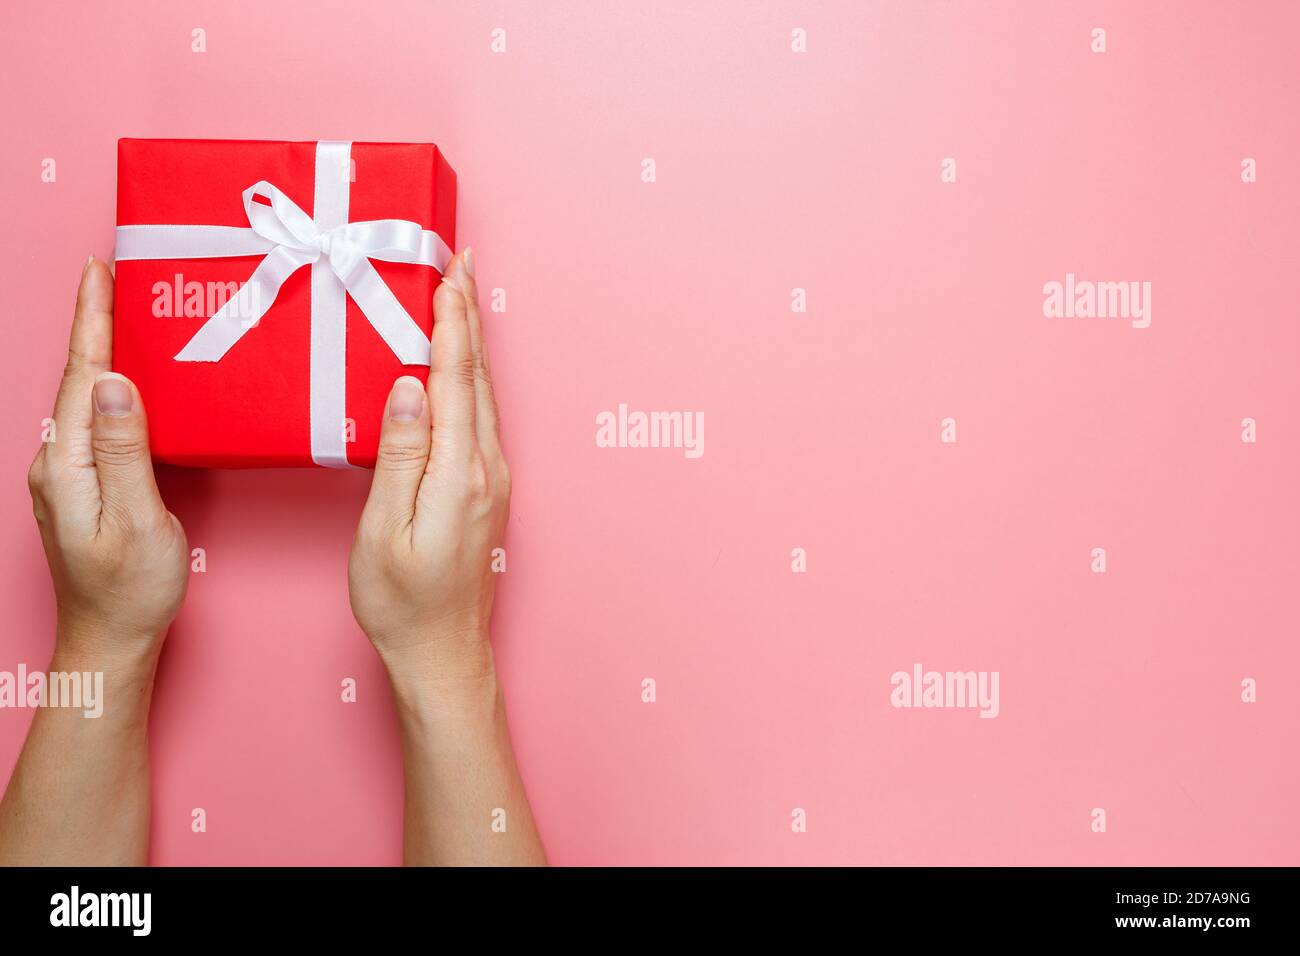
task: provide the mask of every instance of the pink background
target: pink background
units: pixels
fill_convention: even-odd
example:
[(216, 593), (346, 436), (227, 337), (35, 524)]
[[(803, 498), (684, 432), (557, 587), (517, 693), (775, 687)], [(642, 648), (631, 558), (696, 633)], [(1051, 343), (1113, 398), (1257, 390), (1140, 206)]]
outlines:
[[(1293, 3), (522, 3), (86, 4), (76, 17), (44, 3), (6, 9), (0, 253), (8, 346), (0, 354), (7, 414), (0, 416), (0, 579), (6, 582), (0, 670), (48, 662), (53, 603), (23, 480), (61, 371), (75, 281), (87, 252), (111, 253), (118, 136), (437, 141), (460, 175), (459, 241), (476, 247), (482, 289), (505, 288), (508, 312), (485, 316), (516, 490), (494, 634), (519, 758), (554, 863), (1299, 864), (1297, 456), (1297, 28)], [(209, 557), (167, 644), (153, 711), (154, 861), (166, 864), (396, 863), (400, 858), (400, 767), (392, 705), (377, 661), (349, 615), (344, 562), (369, 475), (316, 471), (168, 472), (160, 477), (165, 499)], [(1001, 716), (891, 708), (889, 676), (913, 665), (1001, 672)], [(1153, 324), (1042, 317), (1042, 285), (1070, 270), (1083, 278), (1151, 281)], [(618, 406), (706, 413), (705, 455), (595, 447), (595, 414)], [(16, 758), (31, 712), (0, 710), (0, 767)], [(1108, 549), (1109, 573), (1090, 573), (1091, 548)], [(340, 702), (340, 680), (357, 678), (360, 702)], [(941, 418), (958, 420), (958, 443), (939, 442)], [(1240, 441), (1241, 418), (1258, 420), (1258, 444)], [(1258, 680), (1259, 703), (1240, 702), (1242, 678)], [(1108, 810), (1108, 833), (1090, 832), (1091, 808)], [(793, 547), (808, 550), (808, 573), (790, 573)], [(1089, 52), (1095, 26), (1108, 30), (1108, 53)], [(207, 810), (208, 833), (190, 832), (191, 808)], [(1259, 183), (1240, 182), (1245, 156), (1258, 160)], [(792, 28), (807, 29), (808, 53), (791, 53)], [(190, 52), (191, 28), (207, 30), (207, 53)], [(957, 160), (957, 183), (940, 183), (941, 159)], [(807, 289), (808, 313), (791, 313), (793, 287)], [(657, 679), (658, 702), (641, 703), (642, 678)], [(656, 159), (658, 182), (640, 182), (642, 158)], [(808, 833), (791, 832), (794, 807), (808, 811)], [(43, 158), (57, 160), (57, 183), (40, 182)], [(506, 28), (508, 53), (488, 47), (496, 26)]]

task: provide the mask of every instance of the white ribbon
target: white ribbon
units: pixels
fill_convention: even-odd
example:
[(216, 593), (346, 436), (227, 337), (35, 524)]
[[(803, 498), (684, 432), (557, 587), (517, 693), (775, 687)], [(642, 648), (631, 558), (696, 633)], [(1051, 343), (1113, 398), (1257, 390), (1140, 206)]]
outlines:
[[(383, 281), (370, 260), (421, 264), (444, 271), (453, 252), (437, 234), (407, 220), (348, 221), (350, 186), (350, 142), (318, 142), (315, 175), (314, 218), (307, 215), (278, 188), (262, 180), (243, 192), (243, 203), (251, 228), (208, 225), (138, 225), (117, 227), (115, 256), (117, 260), (215, 258), (264, 254), (248, 281), (206, 322), (174, 358), (179, 361), (219, 361), (270, 308), (284, 282), (301, 267), (311, 265), (311, 359), (310, 390), (311, 448), (314, 462), (327, 467), (348, 468), (344, 430), (346, 383), (346, 296), (350, 294), (373, 327), (403, 364), (430, 364), (430, 342)], [(255, 201), (256, 196), (269, 200), (270, 205)]]

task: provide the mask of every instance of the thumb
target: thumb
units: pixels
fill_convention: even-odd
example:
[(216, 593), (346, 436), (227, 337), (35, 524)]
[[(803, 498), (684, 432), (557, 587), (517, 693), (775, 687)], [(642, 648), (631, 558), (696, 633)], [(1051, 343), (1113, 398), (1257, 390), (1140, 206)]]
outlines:
[(413, 376), (401, 376), (394, 384), (385, 410), (371, 490), (362, 519), (380, 520), (390, 524), (405, 524), (413, 516), (418, 490), (427, 465), (431, 443), (430, 415), (424, 385)]
[(135, 385), (119, 373), (105, 372), (96, 377), (92, 392), (93, 410), (91, 445), (98, 479), (103, 511), (125, 523), (131, 523), (162, 507), (154, 476), (148, 441), (147, 425), (142, 401)]

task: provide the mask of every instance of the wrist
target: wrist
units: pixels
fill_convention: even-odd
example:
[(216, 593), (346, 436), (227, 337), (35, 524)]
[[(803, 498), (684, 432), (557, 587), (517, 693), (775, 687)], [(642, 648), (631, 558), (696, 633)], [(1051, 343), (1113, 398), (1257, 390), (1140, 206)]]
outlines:
[[(84, 700), (90, 688), (94, 688), (93, 703), (81, 713), (101, 719), (75, 723), (93, 732), (126, 733), (133, 737), (147, 735), (147, 725), (159, 652), (142, 645), (138, 648), (117, 648), (87, 647), (77, 644), (69, 646), (62, 638), (57, 642), (48, 667), (50, 687), (60, 681), (60, 686), (67, 687), (67, 682), (80, 683)], [(78, 713), (75, 707), (69, 713)]]
[(487, 625), (476, 625), (462, 627), (430, 628), (415, 626), (380, 632), (367, 630), (367, 635), (379, 656), (392, 681), (475, 683), (495, 674), (494, 661)]
[(413, 718), (420, 722), (473, 721), (492, 718), (501, 696), (491, 646), (485, 633), (463, 633), (407, 643), (375, 644), (387, 673), (399, 714), (403, 720)]
[(52, 670), (104, 671), (128, 679), (152, 679), (166, 632), (158, 633), (121, 626), (80, 617), (60, 615), (57, 622), (55, 647), (51, 665)]
[(501, 687), (494, 673), (475, 679), (462, 678), (422, 680), (408, 675), (390, 678), (399, 722), (408, 735), (413, 731), (421, 736), (454, 737), (465, 743), (475, 739), (493, 737), (502, 705)]

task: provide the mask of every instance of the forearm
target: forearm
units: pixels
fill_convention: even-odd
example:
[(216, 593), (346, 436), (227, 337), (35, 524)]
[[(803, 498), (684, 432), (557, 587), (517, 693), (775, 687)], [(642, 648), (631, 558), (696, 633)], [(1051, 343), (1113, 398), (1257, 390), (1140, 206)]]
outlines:
[(501, 688), (490, 662), (481, 674), (430, 679), (419, 667), (389, 668), (399, 716), (405, 771), (404, 853), (406, 865), (544, 865), (546, 860), (513, 754)]
[(29, 733), (0, 805), (0, 865), (146, 865), (148, 856), (149, 798), (147, 723), (157, 653), (146, 650), (107, 661), (96, 656), (56, 652), (48, 670), (55, 673), (103, 673), (101, 715), (87, 717), (85, 707), (43, 706), (35, 711)]

